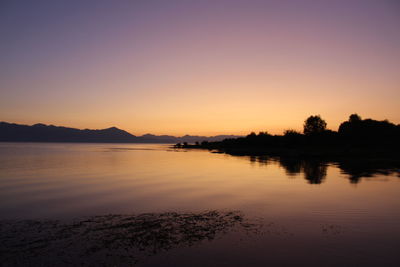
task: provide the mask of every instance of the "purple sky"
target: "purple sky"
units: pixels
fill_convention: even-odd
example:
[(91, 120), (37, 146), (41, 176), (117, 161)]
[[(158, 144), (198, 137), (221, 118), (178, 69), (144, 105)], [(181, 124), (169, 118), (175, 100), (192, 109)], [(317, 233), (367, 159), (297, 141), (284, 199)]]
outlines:
[(266, 131), (279, 133), (288, 128), (301, 129), (303, 120), (309, 115), (320, 114), (328, 123), (328, 128), (334, 129), (352, 113), (357, 112), (364, 118), (387, 119), (400, 124), (400, 1), (321, 1), (238, 1), (232, 0), (188, 1), (84, 1), (31, 1), (5, 0), (0, 2), (0, 121), (5, 121), (30, 124), (40, 122), (82, 128), (101, 128), (116, 126), (137, 134), (149, 132), (157, 134), (217, 134), (222, 133), (243, 134), (252, 131)]

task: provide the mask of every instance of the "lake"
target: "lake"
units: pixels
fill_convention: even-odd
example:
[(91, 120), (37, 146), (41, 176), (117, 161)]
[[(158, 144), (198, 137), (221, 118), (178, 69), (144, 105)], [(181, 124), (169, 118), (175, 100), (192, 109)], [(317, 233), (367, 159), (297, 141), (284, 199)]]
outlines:
[(96, 266), (231, 266), (400, 266), (399, 248), (400, 238), (400, 174), (398, 169), (376, 166), (371, 163), (329, 163), (317, 161), (228, 155), (199, 150), (175, 150), (164, 144), (85, 144), (53, 143), (0, 143), (0, 231), (3, 266), (20, 265), (69, 266), (81, 264)]

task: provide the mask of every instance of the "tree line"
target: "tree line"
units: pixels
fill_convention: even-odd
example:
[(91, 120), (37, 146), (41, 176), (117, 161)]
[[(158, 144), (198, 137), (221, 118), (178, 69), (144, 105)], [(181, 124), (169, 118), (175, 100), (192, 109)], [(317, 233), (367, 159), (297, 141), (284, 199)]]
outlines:
[(177, 148), (196, 148), (217, 149), (226, 152), (249, 154), (263, 153), (267, 152), (279, 154), (283, 153), (304, 152), (303, 154), (317, 154), (324, 153), (329, 151), (336, 154), (363, 154), (367, 149), (371, 152), (386, 155), (388, 151), (393, 152), (396, 148), (400, 148), (399, 142), (400, 132), (400, 125), (393, 124), (387, 120), (380, 121), (371, 119), (363, 119), (357, 114), (351, 114), (348, 120), (341, 123), (337, 131), (327, 129), (327, 122), (318, 115), (309, 116), (304, 122), (302, 132), (289, 129), (285, 131), (283, 135), (272, 135), (267, 132), (251, 133), (245, 137), (226, 139), (219, 142), (196, 142), (196, 144), (179, 143), (174, 146)]

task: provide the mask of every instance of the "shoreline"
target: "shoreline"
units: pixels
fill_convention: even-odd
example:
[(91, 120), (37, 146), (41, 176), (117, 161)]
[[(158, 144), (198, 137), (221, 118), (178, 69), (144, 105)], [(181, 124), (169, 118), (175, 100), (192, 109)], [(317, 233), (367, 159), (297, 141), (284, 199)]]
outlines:
[(264, 156), (288, 158), (317, 159), (328, 161), (359, 160), (389, 161), (398, 162), (400, 163), (400, 155), (399, 150), (394, 147), (390, 149), (378, 146), (374, 147), (313, 147), (313, 146), (293, 148), (283, 147), (273, 147), (269, 148), (261, 147), (226, 147), (214, 146), (192, 145), (185, 145), (179, 146), (175, 145), (171, 148), (178, 149), (192, 149), (207, 150), (213, 153), (218, 153), (236, 156)]

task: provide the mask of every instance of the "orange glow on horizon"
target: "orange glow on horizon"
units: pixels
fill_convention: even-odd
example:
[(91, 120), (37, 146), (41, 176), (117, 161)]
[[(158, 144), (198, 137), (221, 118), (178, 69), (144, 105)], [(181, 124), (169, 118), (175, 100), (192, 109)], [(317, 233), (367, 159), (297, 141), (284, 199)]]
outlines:
[[(302, 130), (303, 122), (308, 116), (318, 114), (328, 123), (328, 128), (334, 130), (354, 112), (364, 117), (400, 123), (400, 33), (400, 16), (394, 10), (399, 7), (385, 1), (365, 4), (305, 2), (301, 5), (266, 1), (223, 1), (219, 4), (197, 3), (176, 4), (171, 0), (168, 6), (160, 3), (125, 3), (100, 5), (94, 12), (91, 5), (68, 3), (66, 7), (86, 12), (73, 12), (67, 17), (56, 3), (48, 3), (46, 7), (32, 4), (23, 7), (9, 3), (8, 17), (0, 18), (0, 31), (4, 27), (3, 45), (0, 49), (0, 68), (0, 121), (30, 124), (41, 123), (72, 127), (97, 129), (115, 126), (136, 135), (147, 134), (189, 135), (246, 134), (252, 132), (267, 131), (273, 134), (280, 134), (286, 129)], [(33, 20), (26, 20), (20, 8), (29, 10)]]

